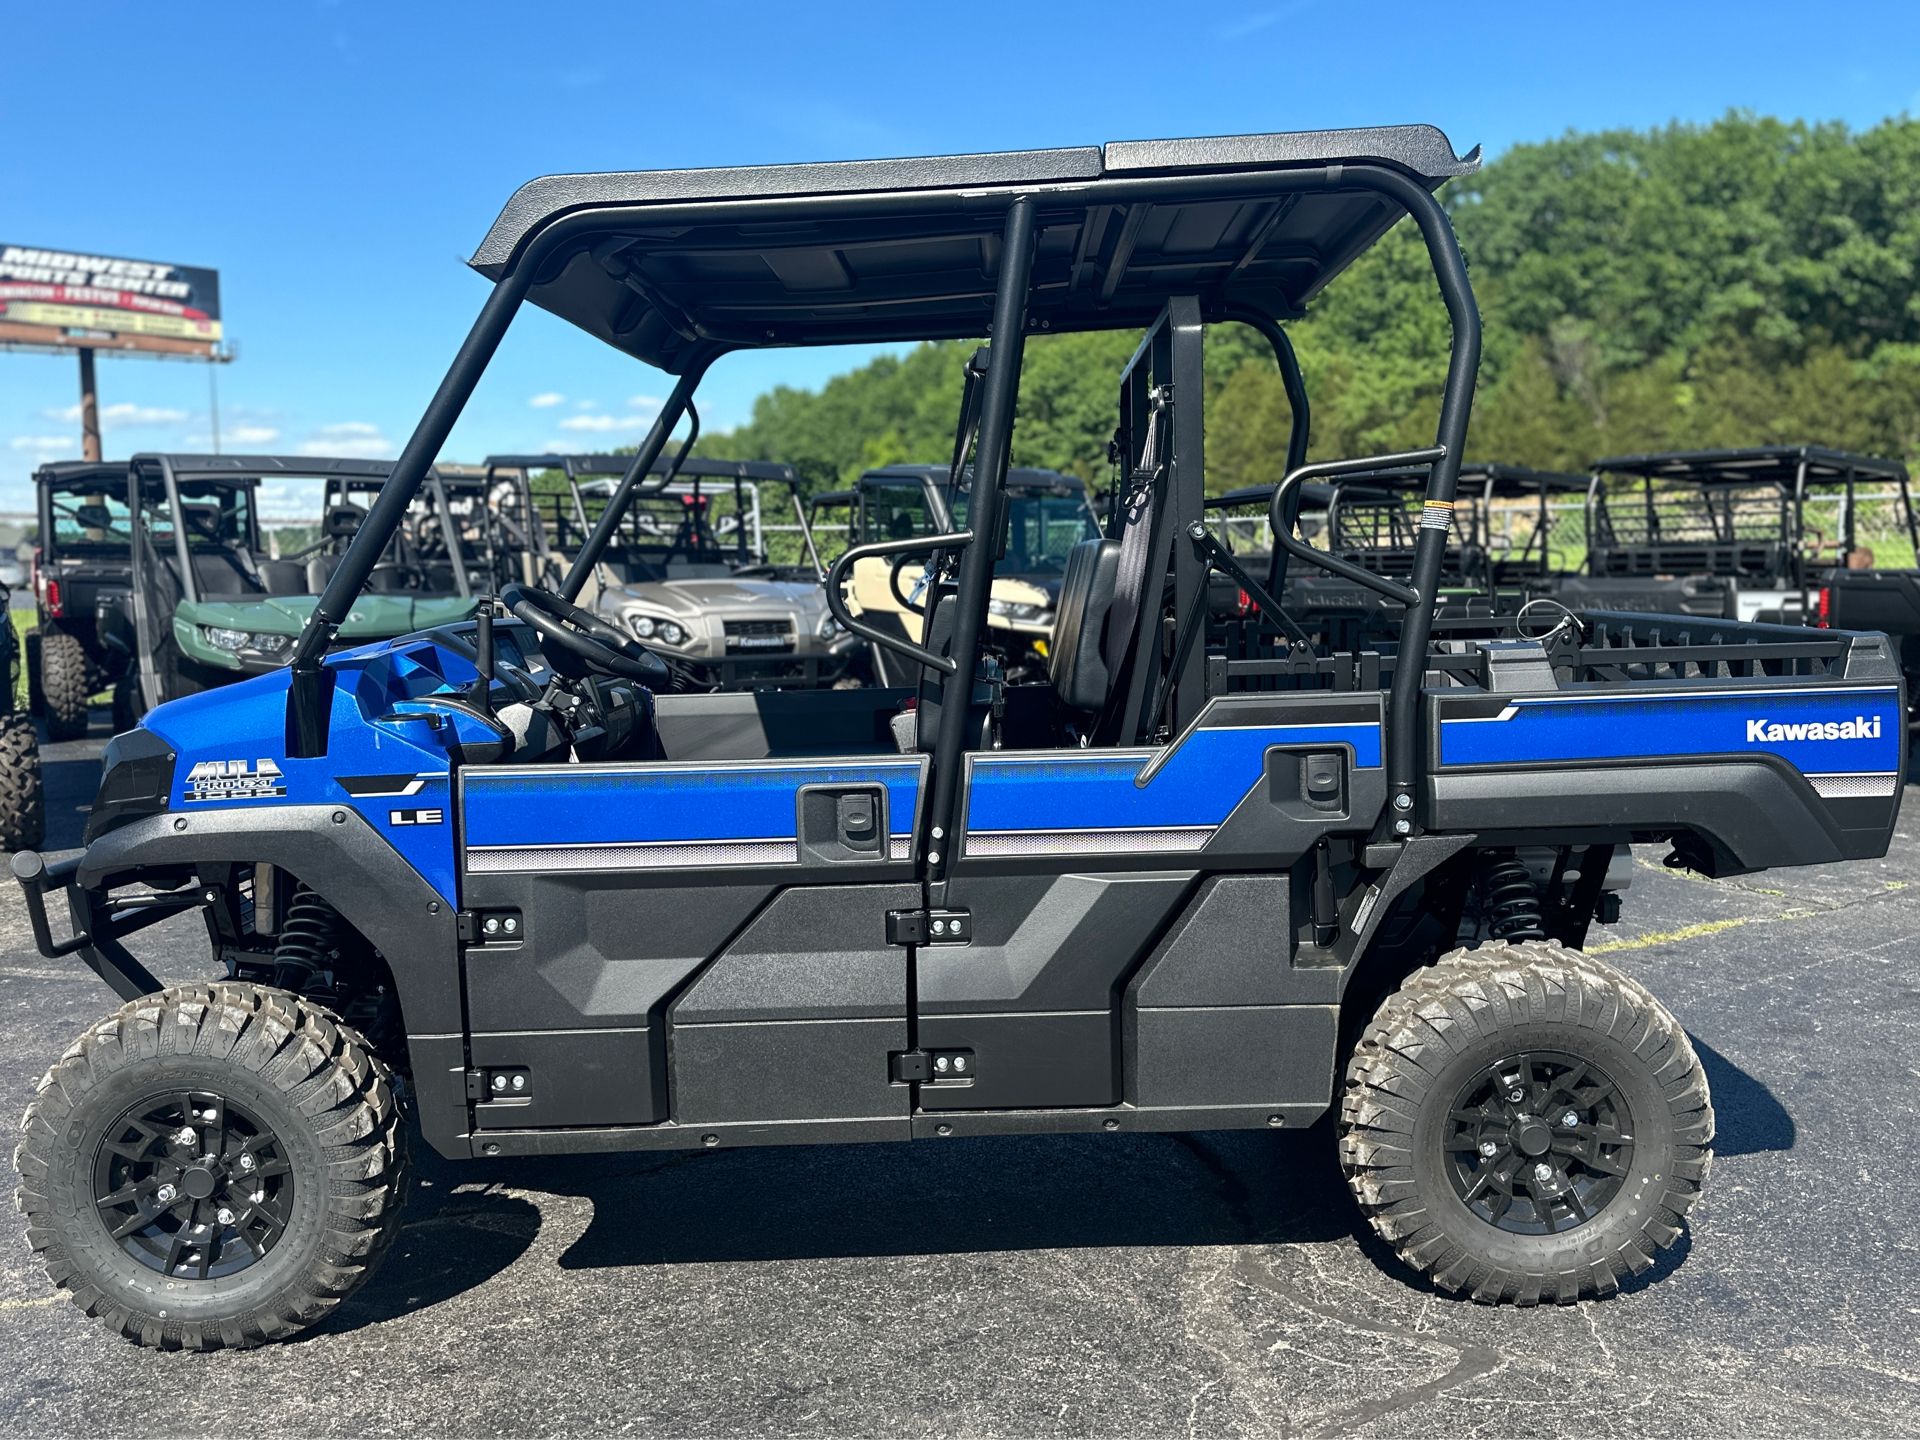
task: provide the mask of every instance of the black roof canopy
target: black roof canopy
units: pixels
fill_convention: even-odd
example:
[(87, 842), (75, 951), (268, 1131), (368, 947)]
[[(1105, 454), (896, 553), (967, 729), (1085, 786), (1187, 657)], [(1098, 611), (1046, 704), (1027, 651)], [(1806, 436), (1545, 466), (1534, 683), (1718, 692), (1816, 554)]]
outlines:
[(123, 461), (66, 461), (46, 463), (37, 468), (34, 478), (37, 484), (45, 484), (58, 489), (65, 489), (97, 483), (116, 482), (124, 485), (129, 462)]
[(1813, 445), (1783, 446), (1654, 453), (1604, 458), (1593, 462), (1597, 473), (1709, 485), (1773, 484), (1791, 489), (1804, 462), (1808, 481), (1822, 483), (1845, 482), (1850, 472), (1856, 480), (1886, 480), (1905, 483), (1909, 473), (1899, 461), (1855, 454)]
[[(1486, 496), (1501, 499), (1536, 496), (1544, 492), (1554, 494), (1585, 494), (1591, 483), (1588, 475), (1545, 471), (1499, 462), (1463, 461), (1459, 469), (1459, 483), (1475, 498)], [(1428, 471), (1423, 466), (1354, 473), (1342, 478), (1342, 486), (1375, 486), (1401, 491), (1423, 492), (1427, 487)]]
[[(562, 470), (575, 477), (620, 477), (635, 461), (631, 454), (544, 454), (488, 456), (485, 462), (486, 469)], [(732, 479), (798, 484), (797, 470), (785, 462), (744, 461), (692, 456), (678, 466), (677, 478)], [(671, 457), (663, 453), (653, 464), (649, 473), (663, 475), (674, 469)]]
[[(1006, 491), (1049, 490), (1061, 493), (1085, 493), (1087, 487), (1082, 478), (1056, 470), (1024, 467), (1008, 467), (1003, 487)], [(861, 475), (859, 482), (897, 480), (910, 481), (917, 484), (933, 481), (945, 482), (951, 472), (948, 464), (907, 462), (869, 469)], [(971, 482), (972, 466), (968, 464), (963, 473), (963, 480)]]
[(1214, 315), (1244, 305), (1281, 319), (1291, 316), (1406, 212), (1403, 203), (1341, 168), (1378, 166), (1429, 190), (1479, 167), (1478, 150), (1462, 158), (1433, 126), (1397, 127), (1164, 141), (921, 159), (545, 177), (515, 193), (469, 263), (495, 280), (523, 261), (533, 265), (530, 300), (649, 364), (678, 374), (729, 348), (980, 337), (988, 330), (1006, 207), (1016, 194), (1033, 198), (1039, 214), (1028, 323), (1039, 331), (1145, 327), (1174, 293), (1198, 294)]
[(212, 479), (229, 478), (240, 484), (278, 475), (307, 478), (361, 477), (383, 481), (393, 469), (392, 461), (355, 458), (286, 456), (193, 454), (142, 452), (133, 456), (130, 464), (143, 468), (156, 468), (163, 462), (180, 478)]

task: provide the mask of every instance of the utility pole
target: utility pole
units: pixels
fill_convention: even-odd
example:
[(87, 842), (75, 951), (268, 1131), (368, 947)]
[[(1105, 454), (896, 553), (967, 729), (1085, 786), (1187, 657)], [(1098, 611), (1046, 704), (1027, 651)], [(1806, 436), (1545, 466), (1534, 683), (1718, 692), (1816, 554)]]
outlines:
[(95, 353), (93, 348), (83, 346), (78, 349), (80, 388), (80, 416), (83, 434), (82, 459), (97, 463), (102, 457), (95, 372)]

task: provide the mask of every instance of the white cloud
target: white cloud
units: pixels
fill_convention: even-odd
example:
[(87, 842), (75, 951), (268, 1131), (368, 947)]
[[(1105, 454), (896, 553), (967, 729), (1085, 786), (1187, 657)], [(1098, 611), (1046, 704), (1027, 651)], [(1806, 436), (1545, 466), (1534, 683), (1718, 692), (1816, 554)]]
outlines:
[(348, 458), (390, 458), (398, 448), (384, 436), (379, 426), (366, 422), (339, 422), (315, 428), (311, 437), (300, 444), (298, 453), (309, 456), (330, 456)]
[(531, 397), (528, 403), (532, 408), (541, 409), (551, 408), (564, 403), (566, 397), (562, 393), (549, 391), (540, 393)]
[(629, 398), (628, 405), (633, 408), (658, 411), (664, 402), (658, 397), (647, 395), (637, 395)]
[(580, 400), (575, 402), (575, 409), (584, 411), (598, 408), (596, 402), (589, 400)]
[(375, 436), (362, 439), (312, 440), (301, 442), (297, 452), (304, 456), (352, 458), (386, 459), (395, 456), (397, 447), (383, 437)]
[(43, 455), (70, 452), (77, 455), (79, 445), (74, 437), (29, 436), (15, 436), (9, 442), (9, 447), (16, 451), (27, 451)]
[[(188, 411), (167, 407), (143, 406), (128, 402), (119, 402), (99, 408), (98, 416), (101, 423), (129, 426), (144, 426), (178, 424), (188, 419)], [(79, 423), (81, 419), (81, 408), (77, 403), (60, 410), (43, 412), (46, 418), (71, 423)]]
[(270, 444), (279, 438), (281, 431), (273, 426), (243, 423), (230, 426), (223, 430), (221, 438), (224, 445), (239, 445), (254, 446)]
[(624, 416), (605, 414), (577, 414), (563, 419), (559, 422), (560, 429), (578, 432), (608, 433), (645, 430), (652, 422), (645, 416)]

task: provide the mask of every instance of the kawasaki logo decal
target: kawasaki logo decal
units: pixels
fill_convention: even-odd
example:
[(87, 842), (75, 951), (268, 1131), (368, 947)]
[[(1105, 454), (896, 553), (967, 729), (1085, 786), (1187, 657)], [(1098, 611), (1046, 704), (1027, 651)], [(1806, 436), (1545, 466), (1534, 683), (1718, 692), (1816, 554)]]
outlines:
[(274, 761), (263, 757), (251, 762), (244, 760), (209, 760), (196, 763), (187, 776), (185, 800), (192, 801), (244, 800), (285, 796), (286, 792), (283, 773)]
[(1825, 741), (1881, 738), (1881, 717), (1857, 716), (1845, 721), (1775, 723), (1763, 718), (1746, 720), (1745, 740), (1748, 744), (1777, 743), (1792, 741)]

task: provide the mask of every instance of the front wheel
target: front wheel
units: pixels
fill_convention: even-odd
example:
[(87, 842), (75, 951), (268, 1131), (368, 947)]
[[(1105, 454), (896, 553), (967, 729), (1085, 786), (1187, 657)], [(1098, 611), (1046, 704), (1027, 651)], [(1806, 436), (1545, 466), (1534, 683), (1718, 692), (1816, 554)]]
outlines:
[(1714, 1122), (1706, 1078), (1682, 1028), (1646, 989), (1611, 966), (1554, 944), (1526, 941), (1455, 952), (1416, 974), (1382, 1003), (1354, 1049), (1341, 1110), (1340, 1156), (1350, 1187), (1373, 1229), (1440, 1287), (1481, 1301), (1526, 1304), (1610, 1294), (1674, 1241), (1708, 1174)]
[(131, 1340), (159, 1348), (242, 1348), (289, 1337), (320, 1321), (365, 1279), (397, 1231), (407, 1172), (407, 1140), (390, 1073), (357, 1035), (325, 1010), (287, 992), (229, 982), (175, 987), (134, 1001), (81, 1037), (46, 1076), (25, 1117), (16, 1162), (30, 1245), (77, 1306)]

